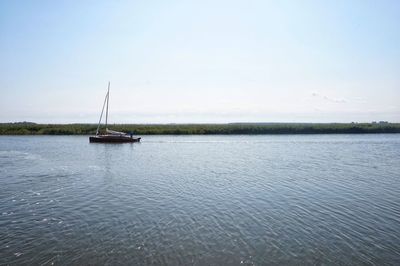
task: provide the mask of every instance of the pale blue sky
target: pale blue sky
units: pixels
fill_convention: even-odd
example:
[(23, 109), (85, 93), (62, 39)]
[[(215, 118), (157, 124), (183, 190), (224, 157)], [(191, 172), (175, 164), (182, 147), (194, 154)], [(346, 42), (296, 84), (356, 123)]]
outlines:
[(267, 121), (298, 122), (340, 122), (384, 120), (400, 123), (400, 1), (221, 1), (4, 1), (0, 2), (0, 122), (17, 121), (29, 121), (50, 123), (97, 122), (108, 81), (111, 80), (110, 119), (114, 123), (251, 122)]

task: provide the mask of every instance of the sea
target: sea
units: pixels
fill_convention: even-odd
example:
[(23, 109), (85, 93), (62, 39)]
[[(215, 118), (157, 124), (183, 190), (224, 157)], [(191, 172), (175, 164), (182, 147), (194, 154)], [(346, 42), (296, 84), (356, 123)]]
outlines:
[(142, 136), (142, 143), (112, 144), (89, 143), (88, 136), (0, 136), (0, 265), (400, 265), (400, 134), (373, 134), (343, 135), (242, 135)]

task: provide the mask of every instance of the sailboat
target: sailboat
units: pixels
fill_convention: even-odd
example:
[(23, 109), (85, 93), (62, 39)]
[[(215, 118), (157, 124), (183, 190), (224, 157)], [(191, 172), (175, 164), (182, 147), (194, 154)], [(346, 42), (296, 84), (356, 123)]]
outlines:
[[(110, 85), (110, 81), (108, 84), (108, 88), (106, 96), (104, 101), (103, 106), (95, 136), (90, 136), (89, 139), (90, 142), (111, 143), (121, 143), (134, 142), (138, 142), (142, 139), (139, 137), (133, 137), (132, 133), (127, 133), (110, 130), (107, 128), (108, 122), (109, 99)], [(100, 127), (105, 107), (106, 107), (105, 132), (100, 133)]]

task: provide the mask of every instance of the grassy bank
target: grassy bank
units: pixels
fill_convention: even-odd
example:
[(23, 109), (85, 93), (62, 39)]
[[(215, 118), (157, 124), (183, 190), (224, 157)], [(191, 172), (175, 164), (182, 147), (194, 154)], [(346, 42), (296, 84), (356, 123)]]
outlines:
[[(380, 133), (400, 133), (400, 123), (233, 123), (231, 124), (120, 124), (110, 125), (109, 129), (126, 132), (132, 132), (137, 135), (150, 135), (173, 134), (181, 135), (198, 134), (335, 134)], [(0, 125), (0, 135), (90, 135), (96, 132), (97, 125), (93, 124), (46, 124), (24, 123), (4, 123)]]

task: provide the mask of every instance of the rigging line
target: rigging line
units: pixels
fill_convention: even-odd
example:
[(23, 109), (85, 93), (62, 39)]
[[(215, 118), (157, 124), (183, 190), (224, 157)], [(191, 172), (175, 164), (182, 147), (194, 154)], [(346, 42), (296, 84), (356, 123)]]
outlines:
[(109, 96), (110, 84), (110, 80), (108, 84), (107, 100), (106, 116), (106, 121), (105, 126), (107, 131), (108, 118), (109, 102)]
[(100, 125), (104, 111), (105, 106), (107, 98), (108, 98), (109, 91), (108, 91), (105, 97), (103, 105), (102, 110), (99, 121), (98, 126), (96, 131), (96, 135), (100, 134), (99, 133)]

